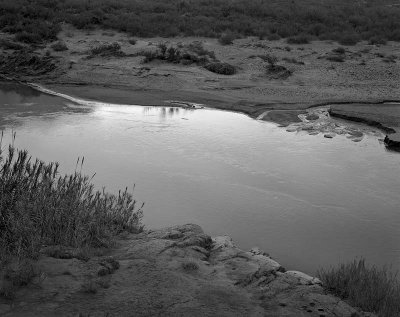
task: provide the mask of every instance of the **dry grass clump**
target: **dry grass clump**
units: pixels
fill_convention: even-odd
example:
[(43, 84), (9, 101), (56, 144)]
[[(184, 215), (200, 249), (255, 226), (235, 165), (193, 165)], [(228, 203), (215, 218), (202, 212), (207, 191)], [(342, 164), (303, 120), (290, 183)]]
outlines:
[(323, 282), (326, 289), (341, 298), (349, 301), (354, 306), (360, 307), (362, 310), (376, 313), (381, 317), (387, 317), (400, 316), (400, 283), (396, 274), (391, 272), (388, 267), (380, 268), (373, 266), (367, 266), (364, 259), (360, 259), (349, 263), (340, 265), (339, 267), (326, 270), (323, 269), (318, 272), (318, 276)]
[(89, 50), (89, 57), (97, 57), (95, 56), (107, 57), (111, 56), (120, 57), (125, 56), (125, 52), (122, 52), (120, 44), (116, 42), (112, 43), (108, 43), (102, 44), (93, 48)]
[(187, 261), (189, 262), (184, 262), (182, 263), (182, 267), (184, 270), (189, 272), (196, 271), (199, 269), (199, 265), (196, 262), (192, 261)]
[(17, 150), (10, 145), (7, 152), (0, 151), (0, 255), (22, 258), (36, 258), (42, 245), (61, 245), (75, 247), (101, 247), (108, 246), (112, 237), (122, 231), (140, 232), (143, 228), (141, 222), (143, 205), (138, 208), (136, 201), (126, 189), (115, 195), (95, 190), (90, 178), (78, 172), (70, 175), (59, 175), (57, 162), (48, 164), (38, 160), (32, 160), (27, 151)]

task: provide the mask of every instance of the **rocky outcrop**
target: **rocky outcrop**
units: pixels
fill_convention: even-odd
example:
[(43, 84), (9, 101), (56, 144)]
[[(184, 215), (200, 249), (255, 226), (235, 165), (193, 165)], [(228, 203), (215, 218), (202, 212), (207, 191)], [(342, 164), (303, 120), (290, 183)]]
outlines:
[(81, 260), (75, 256), (67, 256), (62, 252), (45, 252), (37, 263), (37, 269), (41, 272), (37, 281), (18, 291), (14, 300), (0, 300), (0, 311), (2, 316), (177, 316), (319, 316), (335, 316), (348, 317), (373, 315), (361, 312), (339, 299), (326, 293), (318, 279), (296, 271), (287, 271), (267, 254), (256, 248), (246, 251), (239, 249), (228, 235), (212, 238), (203, 232), (199, 226), (190, 224), (149, 231), (139, 234), (121, 237), (115, 249), (106, 256), (93, 256), (89, 259)]
[(400, 130), (395, 129), (397, 130), (396, 133), (390, 134), (385, 136), (384, 142), (388, 148), (393, 150), (395, 151), (399, 151), (400, 153)]

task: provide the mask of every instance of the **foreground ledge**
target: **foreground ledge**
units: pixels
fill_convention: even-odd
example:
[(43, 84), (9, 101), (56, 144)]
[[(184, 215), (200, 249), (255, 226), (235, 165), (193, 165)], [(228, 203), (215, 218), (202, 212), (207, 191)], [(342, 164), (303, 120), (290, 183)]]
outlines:
[(20, 290), (13, 301), (0, 300), (0, 316), (180, 316), (319, 316), (335, 316), (350, 317), (375, 315), (362, 312), (336, 297), (326, 293), (320, 280), (297, 271), (287, 271), (268, 255), (257, 248), (246, 251), (239, 249), (229, 236), (210, 238), (198, 225), (189, 224), (127, 235), (119, 240), (117, 247), (105, 256), (96, 256), (83, 260), (78, 258), (72, 251), (56, 252), (45, 249), (37, 264), (41, 274), (40, 288), (34, 283)]

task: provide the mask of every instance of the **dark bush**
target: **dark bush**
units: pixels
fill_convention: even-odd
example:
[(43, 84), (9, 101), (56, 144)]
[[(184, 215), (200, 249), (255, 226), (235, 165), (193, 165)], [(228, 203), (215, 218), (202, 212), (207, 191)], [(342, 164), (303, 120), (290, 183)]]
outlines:
[(233, 40), (235, 40), (236, 36), (232, 33), (229, 32), (229, 33), (222, 34), (218, 40), (221, 45), (229, 45), (233, 44)]
[(337, 48), (332, 50), (332, 52), (339, 54), (345, 54), (345, 49), (343, 47), (339, 47)]
[(136, 39), (132, 38), (127, 41), (132, 45), (136, 45), (137, 41)]
[(387, 42), (386, 38), (378, 37), (379, 36), (374, 36), (369, 39), (369, 44), (374, 45), (383, 45), (387, 44)]
[(288, 38), (287, 41), (288, 44), (309, 44), (310, 42), (310, 37), (307, 35), (303, 34), (301, 35), (293, 36)]
[(339, 44), (347, 46), (351, 46), (355, 45), (361, 40), (359, 36), (355, 34), (348, 34), (343, 36), (338, 40)]
[(276, 41), (280, 39), (281, 38), (278, 34), (274, 33), (269, 35), (268, 34), (267, 39), (270, 41)]
[(215, 62), (207, 64), (204, 67), (208, 70), (215, 73), (225, 75), (232, 75), (236, 73), (236, 69), (234, 66), (227, 63), (219, 62)]
[(126, 55), (121, 51), (121, 47), (119, 43), (115, 42), (114, 43), (108, 44), (103, 44), (93, 48), (89, 50), (89, 53), (90, 57), (100, 56), (105, 57), (112, 56), (121, 57)]
[(68, 50), (68, 49), (67, 45), (63, 42), (61, 41), (59, 41), (51, 45), (51, 48), (55, 51), (64, 51)]

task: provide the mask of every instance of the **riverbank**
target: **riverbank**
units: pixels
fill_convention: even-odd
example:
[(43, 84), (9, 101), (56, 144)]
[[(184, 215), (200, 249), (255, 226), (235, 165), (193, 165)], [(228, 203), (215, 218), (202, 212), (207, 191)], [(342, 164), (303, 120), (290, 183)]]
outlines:
[(297, 271), (287, 271), (267, 254), (256, 248), (246, 252), (238, 249), (228, 236), (210, 238), (199, 226), (190, 224), (149, 231), (138, 234), (126, 234), (119, 237), (115, 248), (105, 251), (100, 255), (84, 259), (70, 248), (48, 247), (43, 249), (35, 267), (40, 273), (32, 283), (17, 292), (13, 301), (0, 299), (0, 313), (4, 316), (88, 316), (176, 316), (249, 316), (340, 316), (344, 317), (357, 316), (375, 316), (372, 314), (364, 313), (336, 297), (325, 292), (319, 280)]

